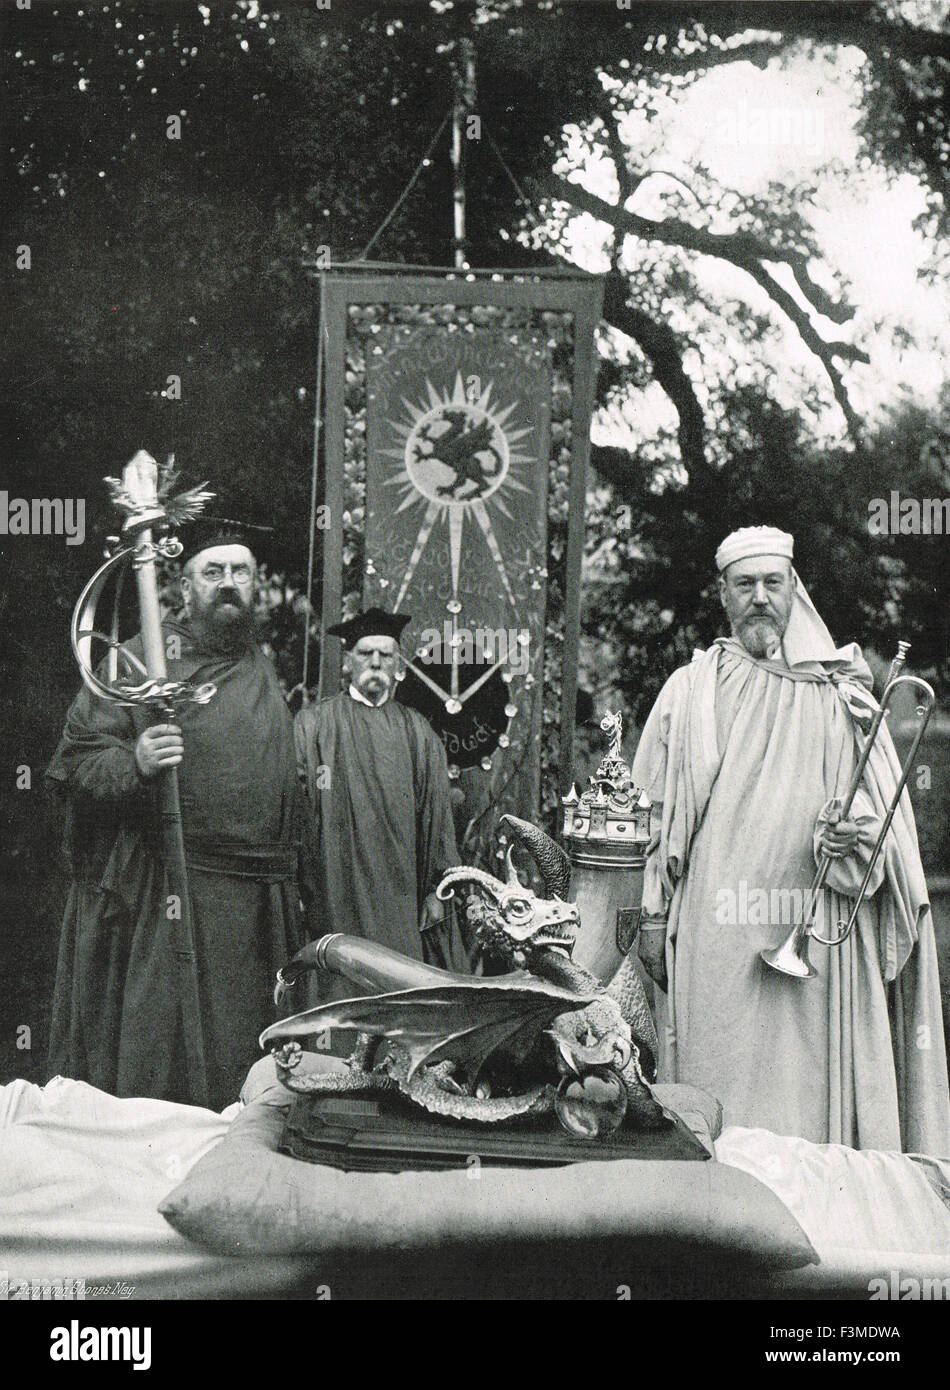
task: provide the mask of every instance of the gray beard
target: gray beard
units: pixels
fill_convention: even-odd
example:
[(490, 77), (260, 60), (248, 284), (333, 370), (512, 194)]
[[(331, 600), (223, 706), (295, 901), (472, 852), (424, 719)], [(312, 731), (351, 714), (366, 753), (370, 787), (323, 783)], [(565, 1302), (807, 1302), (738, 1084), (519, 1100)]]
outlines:
[(752, 657), (759, 659), (769, 659), (770, 653), (777, 654), (781, 647), (781, 633), (773, 618), (752, 618), (744, 621), (733, 633)]

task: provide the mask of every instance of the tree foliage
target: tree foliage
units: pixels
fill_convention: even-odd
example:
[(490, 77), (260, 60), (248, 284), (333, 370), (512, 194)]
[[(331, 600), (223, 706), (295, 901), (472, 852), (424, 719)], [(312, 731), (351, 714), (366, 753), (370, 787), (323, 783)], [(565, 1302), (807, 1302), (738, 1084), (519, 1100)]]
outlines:
[[(297, 5), (163, 3), (34, 3), (28, 12), (4, 7), (3, 99), (10, 115), (11, 244), (30, 246), (31, 269), (7, 274), (7, 305), (18, 328), (5, 353), (15, 492), (29, 497), (57, 492), (87, 499), (89, 545), (70, 549), (48, 538), (4, 547), (3, 661), (19, 734), (38, 762), (49, 752), (72, 676), (66, 642), (67, 614), (111, 520), (100, 480), (144, 445), (158, 457), (173, 451), (189, 482), (207, 479), (248, 518), (276, 525), (275, 569), (298, 591), (305, 567), (314, 403), (315, 287), (303, 263), (327, 248), (336, 262), (358, 257), (371, 240), (374, 258), (441, 265), (451, 262), (451, 180), (444, 132), (428, 166), (417, 166), (453, 101), (453, 66), (462, 36), (475, 44), (482, 138), (467, 145), (469, 261), (477, 265), (519, 265), (570, 254), (570, 221), (584, 212), (610, 229), (599, 404), (634, 411), (640, 394), (658, 387), (671, 404), (673, 424), (636, 449), (600, 442), (592, 455), (601, 487), (592, 492), (589, 556), (614, 557), (593, 574), (586, 617), (591, 642), (608, 642), (626, 696), (639, 712), (670, 667), (717, 627), (709, 567), (716, 542), (730, 525), (770, 519), (802, 538), (802, 569), (837, 636), (889, 644), (894, 632), (912, 633), (929, 670), (947, 679), (946, 583), (933, 547), (895, 537), (875, 544), (864, 526), (867, 500), (899, 478), (916, 487), (942, 427), (924, 412), (901, 414), (886, 429), (868, 430), (848, 398), (849, 372), (860, 371), (865, 349), (854, 337), (849, 285), (815, 277), (813, 233), (800, 210), (804, 189), (775, 186), (762, 198), (739, 197), (697, 166), (686, 189), (667, 185), (654, 217), (626, 207), (658, 162), (622, 136), (624, 118), (639, 111), (648, 130), (705, 76), (739, 61), (763, 68), (797, 52), (863, 52), (862, 157), (897, 177), (911, 170), (924, 182), (935, 277), (946, 260), (948, 30), (907, 21), (904, 8), (878, 4), (613, 5), (504, 0), (481, 4)], [(796, 333), (813, 368), (796, 408), (780, 403), (769, 366), (769, 342)], [(613, 168), (614, 200), (579, 181), (581, 148)], [(716, 297), (697, 271), (711, 259), (736, 269), (734, 297)], [(831, 450), (812, 426), (818, 416), (846, 426)], [(731, 365), (713, 371), (702, 358), (711, 343)], [(31, 698), (39, 670), (51, 705)], [(416, 172), (419, 178), (387, 224), (384, 220)]]

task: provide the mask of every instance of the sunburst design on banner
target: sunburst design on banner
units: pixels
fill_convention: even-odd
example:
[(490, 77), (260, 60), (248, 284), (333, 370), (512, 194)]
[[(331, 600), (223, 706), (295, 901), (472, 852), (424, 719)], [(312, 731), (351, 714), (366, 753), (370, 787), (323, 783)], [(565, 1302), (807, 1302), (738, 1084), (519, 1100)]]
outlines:
[(436, 524), (448, 527), (453, 597), (457, 599), (466, 519), (470, 517), (482, 532), (511, 607), (516, 605), (491, 515), (494, 508), (513, 521), (505, 500), (506, 491), (531, 491), (516, 475), (534, 456), (518, 452), (515, 445), (532, 432), (531, 428), (505, 428), (517, 407), (517, 400), (502, 408), (490, 402), (495, 383), (490, 381), (483, 391), (465, 392), (461, 372), (457, 372), (453, 389), (440, 391), (426, 378), (424, 399), (415, 403), (403, 397), (406, 417), (388, 422), (400, 441), (400, 447), (381, 449), (381, 454), (397, 461), (401, 467), (384, 485), (399, 490), (399, 513), (418, 507), (423, 511), (414, 547), (394, 607), (398, 612)]

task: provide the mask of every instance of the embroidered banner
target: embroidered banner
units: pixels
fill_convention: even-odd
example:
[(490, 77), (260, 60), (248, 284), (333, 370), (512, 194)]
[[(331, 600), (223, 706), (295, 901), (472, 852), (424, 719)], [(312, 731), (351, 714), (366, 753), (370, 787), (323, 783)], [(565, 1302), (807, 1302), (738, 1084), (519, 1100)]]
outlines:
[(550, 366), (543, 341), (514, 331), (389, 327), (367, 343), (366, 602), (413, 615), (402, 644), (413, 665), (401, 694), (428, 714), (444, 741), (451, 774), (475, 765), (491, 771), (490, 795), (507, 809), (528, 812), (538, 803), (546, 575), (546, 521), (550, 427)]

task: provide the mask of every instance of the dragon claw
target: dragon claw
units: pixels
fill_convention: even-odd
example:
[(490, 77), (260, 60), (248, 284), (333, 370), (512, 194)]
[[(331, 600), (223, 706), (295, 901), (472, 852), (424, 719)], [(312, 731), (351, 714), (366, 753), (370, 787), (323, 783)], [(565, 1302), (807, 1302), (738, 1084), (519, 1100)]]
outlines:
[(286, 1043), (281, 1047), (273, 1052), (276, 1066), (280, 1070), (290, 1071), (295, 1069), (300, 1063), (302, 1056), (302, 1047), (296, 1042), (292, 1041)]

